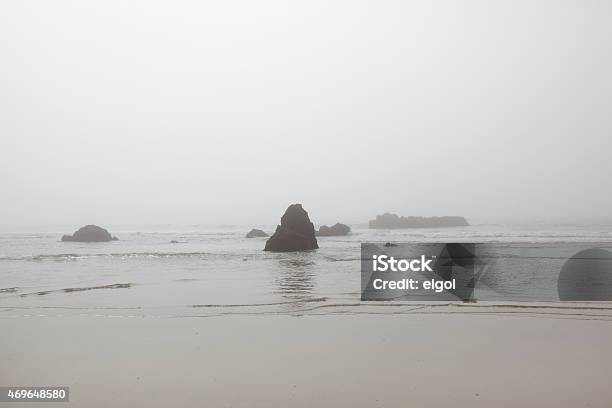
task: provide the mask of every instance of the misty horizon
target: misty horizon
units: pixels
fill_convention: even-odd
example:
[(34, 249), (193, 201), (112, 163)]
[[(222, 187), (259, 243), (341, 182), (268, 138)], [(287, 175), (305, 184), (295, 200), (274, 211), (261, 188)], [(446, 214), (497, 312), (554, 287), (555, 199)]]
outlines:
[(512, 3), (434, 1), (425, 3), (321, 2), (298, 3), (237, 1), (213, 5), (185, 2), (170, 8), (163, 2), (85, 4), (64, 2), (8, 3), (0, 19), (0, 47), (3, 57), (0, 79), (0, 188), (2, 192), (0, 230), (19, 230), (63, 226), (71, 231), (91, 222), (110, 228), (121, 225), (275, 225), (290, 203), (302, 203), (316, 224), (363, 223), (386, 211), (405, 216), (465, 216), (470, 222), (612, 220), (611, 142), (612, 55), (610, 51), (609, 2), (534, 2), (528, 7)]

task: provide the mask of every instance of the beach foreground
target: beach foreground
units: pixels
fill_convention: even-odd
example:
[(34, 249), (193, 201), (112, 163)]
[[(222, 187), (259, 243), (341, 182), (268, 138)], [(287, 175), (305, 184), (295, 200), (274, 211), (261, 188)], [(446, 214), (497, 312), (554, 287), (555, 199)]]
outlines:
[[(465, 311), (450, 307), (404, 309), (398, 314), (393, 308), (378, 307), (323, 315), (231, 315), (207, 317), (134, 317), (101, 311), (95, 316), (62, 316), (60, 310), (44, 316), (22, 315), (6, 310), (0, 318), (4, 334), (0, 338), (2, 357), (0, 385), (64, 385), (70, 387), (70, 406), (89, 407), (194, 407), (303, 407), (322, 406), (359, 407), (387, 406), (450, 407), (609, 407), (612, 396), (610, 377), (612, 373), (612, 317), (610, 311), (502, 309), (488, 307)], [(42, 407), (44, 403), (2, 403), (7, 407)]]

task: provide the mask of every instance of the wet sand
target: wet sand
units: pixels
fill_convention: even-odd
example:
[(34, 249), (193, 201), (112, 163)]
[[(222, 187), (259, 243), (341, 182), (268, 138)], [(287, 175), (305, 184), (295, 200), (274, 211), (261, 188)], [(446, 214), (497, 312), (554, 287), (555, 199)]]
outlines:
[[(32, 313), (25, 317), (7, 310), (0, 315), (3, 331), (0, 341), (2, 363), (0, 385), (70, 385), (71, 406), (86, 407), (289, 407), (337, 406), (345, 407), (402, 406), (429, 407), (609, 407), (612, 403), (612, 324), (610, 311), (559, 311), (483, 308), (467, 312), (458, 308), (424, 308), (396, 313), (390, 308), (377, 308), (347, 311), (336, 314), (295, 316), (283, 314), (250, 316), (245, 314), (204, 317), (129, 317), (119, 312), (101, 311), (86, 316), (62, 315), (61, 309), (44, 316)], [(8, 407), (43, 407), (44, 403), (2, 403)]]

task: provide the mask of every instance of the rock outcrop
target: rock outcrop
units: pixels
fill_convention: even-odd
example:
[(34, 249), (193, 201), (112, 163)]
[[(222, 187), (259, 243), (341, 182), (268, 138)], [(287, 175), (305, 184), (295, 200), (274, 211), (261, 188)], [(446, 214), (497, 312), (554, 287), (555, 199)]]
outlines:
[(303, 209), (301, 204), (292, 204), (287, 209), (281, 220), (281, 225), (277, 225), (276, 232), (267, 240), (264, 251), (280, 252), (301, 251), (317, 249), (318, 245), (315, 235), (314, 225), (310, 220), (307, 212)]
[(246, 234), (246, 238), (267, 237), (268, 237), (268, 234), (262, 230), (258, 229), (253, 229)]
[(65, 242), (69, 241), (72, 242), (106, 242), (114, 240), (117, 240), (117, 238), (113, 236), (105, 229), (95, 225), (87, 225), (77, 230), (73, 235), (64, 235), (61, 240)]
[(470, 226), (464, 217), (458, 216), (425, 217), (417, 217), (413, 216), (405, 217), (400, 217), (395, 214), (385, 213), (385, 214), (377, 216), (375, 220), (369, 220), (369, 229), (390, 229), (413, 228), (424, 228), (447, 227), (451, 227)]
[(347, 236), (350, 232), (350, 227), (344, 224), (340, 223), (336, 223), (336, 224), (330, 227), (325, 225), (321, 226), (316, 234), (318, 236)]

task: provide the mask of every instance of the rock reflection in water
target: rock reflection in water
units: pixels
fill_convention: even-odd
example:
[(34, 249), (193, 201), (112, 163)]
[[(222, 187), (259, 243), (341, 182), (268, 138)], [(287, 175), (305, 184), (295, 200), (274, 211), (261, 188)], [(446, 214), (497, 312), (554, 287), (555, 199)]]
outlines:
[[(277, 292), (287, 299), (294, 300), (302, 300), (307, 301), (313, 298), (315, 286), (315, 264), (310, 253), (299, 253), (284, 256), (279, 262), (279, 272), (276, 278)], [(292, 309), (303, 307), (301, 303), (290, 303), (286, 306)]]

